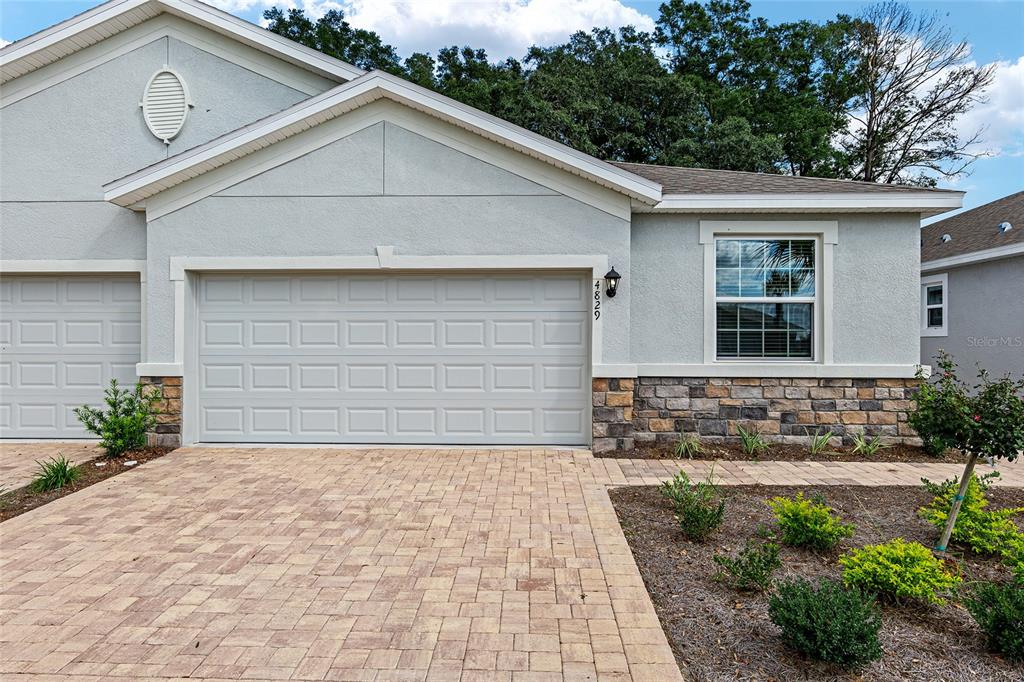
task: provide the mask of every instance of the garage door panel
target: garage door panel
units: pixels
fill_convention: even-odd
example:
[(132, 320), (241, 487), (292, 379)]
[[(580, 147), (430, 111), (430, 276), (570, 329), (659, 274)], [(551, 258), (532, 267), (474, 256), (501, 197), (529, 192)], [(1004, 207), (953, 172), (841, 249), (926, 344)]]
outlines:
[(586, 443), (589, 430), (589, 286), (582, 276), (507, 275), (343, 276), (219, 275), (201, 278), (199, 298), (199, 383), (201, 439), (243, 441), (453, 443)]
[(70, 275), (66, 276), (13, 276), (0, 279), (0, 297), (3, 301), (0, 323), (0, 387), (0, 436), (8, 438), (68, 438), (91, 437), (78, 422), (73, 410), (83, 404), (102, 405), (103, 391), (112, 379), (131, 386), (136, 380), (135, 366), (139, 361), (141, 331), (140, 316), (140, 288), (138, 278), (132, 276)]
[(396, 310), (409, 312), (422, 311), (424, 304), (455, 310), (494, 312), (494, 302), (502, 303), (501, 308), (529, 312), (536, 310), (575, 310), (586, 313), (589, 304), (587, 283), (577, 276), (527, 276), (515, 274), (477, 277), (468, 275), (450, 276), (439, 275), (405, 276), (353, 275), (342, 277), (331, 275), (280, 276), (276, 275), (205, 275), (198, 302), (207, 310), (224, 309), (238, 311), (237, 303), (288, 303), (291, 308), (321, 310), (324, 303), (344, 304), (347, 310), (378, 309), (381, 302)]
[(409, 395), (425, 400), (495, 392), (537, 400), (548, 394), (575, 395), (586, 392), (588, 378), (587, 367), (581, 362), (568, 362), (562, 357), (505, 360), (506, 356), (463, 356), (456, 359), (438, 359), (429, 363), (423, 356), (390, 356), (385, 363), (377, 356), (364, 360), (359, 357), (307, 356), (287, 362), (278, 356), (249, 356), (243, 361), (223, 355), (206, 355), (199, 374), (199, 388), (205, 396), (251, 392), (285, 398), (296, 393), (338, 400), (339, 391), (384, 399)]

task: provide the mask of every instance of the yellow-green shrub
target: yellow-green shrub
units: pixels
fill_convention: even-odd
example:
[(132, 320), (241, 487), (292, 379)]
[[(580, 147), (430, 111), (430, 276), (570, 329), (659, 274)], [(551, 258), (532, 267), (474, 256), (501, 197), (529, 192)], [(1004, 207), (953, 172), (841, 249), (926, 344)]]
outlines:
[[(1024, 507), (1000, 509), (989, 509), (985, 493), (989, 487), (991, 479), (998, 477), (998, 472), (980, 477), (972, 474), (952, 533), (952, 539), (977, 553), (999, 555), (1014, 572), (1017, 581), (1024, 585), (1024, 536), (1013, 520), (1015, 516), (1024, 512)], [(919, 510), (919, 515), (940, 530), (945, 526), (959, 483), (955, 477), (936, 485), (927, 479), (922, 479), (925, 488), (934, 495), (933, 500)]]
[(958, 585), (961, 578), (948, 572), (943, 563), (933, 555), (929, 549), (917, 542), (908, 542), (898, 538), (883, 544), (871, 545), (850, 552), (840, 557), (839, 562), (843, 569), (843, 582), (847, 585), (894, 599), (913, 598), (936, 604), (946, 603), (942, 595)]
[(775, 497), (768, 503), (776, 518), (781, 534), (781, 539), (784, 544), (799, 547), (807, 547), (817, 550), (826, 550), (832, 548), (842, 539), (853, 535), (854, 525), (843, 523), (833, 515), (833, 510), (820, 499), (810, 500), (805, 498), (801, 491), (794, 498)]

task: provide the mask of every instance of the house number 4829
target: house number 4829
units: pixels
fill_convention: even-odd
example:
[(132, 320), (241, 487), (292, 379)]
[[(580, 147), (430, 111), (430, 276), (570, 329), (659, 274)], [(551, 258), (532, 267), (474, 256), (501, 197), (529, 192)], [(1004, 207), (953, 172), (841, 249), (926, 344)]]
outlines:
[(596, 320), (600, 318), (601, 314), (601, 280), (596, 280), (594, 283), (594, 319)]

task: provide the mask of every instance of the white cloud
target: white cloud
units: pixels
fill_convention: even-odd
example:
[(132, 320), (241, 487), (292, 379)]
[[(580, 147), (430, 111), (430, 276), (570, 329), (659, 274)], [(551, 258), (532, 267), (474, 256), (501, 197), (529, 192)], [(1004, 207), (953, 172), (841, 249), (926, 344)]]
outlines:
[(979, 148), (993, 156), (1024, 156), (1024, 55), (1014, 62), (1006, 61), (997, 61), (994, 78), (986, 92), (987, 101), (977, 105), (957, 122), (957, 128), (963, 136), (968, 137), (983, 128)]
[(342, 9), (348, 21), (355, 27), (376, 31), (404, 56), (417, 51), (435, 54), (439, 48), (454, 44), (485, 48), (492, 60), (523, 56), (531, 44), (548, 45), (563, 41), (574, 31), (606, 26), (616, 28), (630, 24), (642, 30), (653, 31), (653, 18), (616, 0), (266, 0), (206, 0), (228, 11), (237, 12), (257, 10), (268, 6), (301, 7), (311, 16), (318, 17), (331, 8)]
[(0, 48), (5, 47), (5, 46), (10, 44), (12, 42), (7, 40), (0, 38)]

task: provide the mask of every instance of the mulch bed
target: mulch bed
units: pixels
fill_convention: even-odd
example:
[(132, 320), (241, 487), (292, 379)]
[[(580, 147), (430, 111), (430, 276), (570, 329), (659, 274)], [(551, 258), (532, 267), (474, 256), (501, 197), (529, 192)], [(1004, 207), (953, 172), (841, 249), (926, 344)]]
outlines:
[[(707, 460), (747, 461), (753, 460), (768, 461), (801, 461), (846, 462), (855, 461), (894, 462), (963, 463), (964, 459), (957, 450), (949, 450), (940, 457), (927, 454), (921, 447), (901, 444), (882, 449), (870, 457), (852, 452), (852, 447), (833, 448), (826, 452), (811, 454), (805, 445), (782, 443), (772, 443), (769, 449), (754, 457), (743, 452), (740, 442), (703, 441), (703, 452), (694, 459)], [(638, 443), (632, 451), (616, 450), (593, 454), (599, 458), (656, 459), (672, 459), (676, 457), (675, 450), (676, 443)]]
[[(884, 605), (881, 636), (883, 659), (853, 674), (805, 659), (782, 644), (777, 627), (768, 620), (766, 596), (738, 593), (715, 579), (717, 565), (711, 559), (717, 553), (733, 554), (774, 520), (765, 502), (772, 496), (821, 493), (843, 518), (856, 524), (856, 534), (825, 555), (782, 546), (783, 567), (775, 574), (776, 579), (788, 577), (841, 577), (835, 559), (849, 549), (898, 537), (933, 545), (937, 531), (916, 516), (916, 510), (931, 498), (921, 487), (789, 487), (743, 486), (723, 489), (728, 498), (724, 524), (704, 545), (682, 539), (668, 502), (662, 499), (656, 487), (619, 488), (610, 492), (614, 507), (683, 674), (695, 680), (823, 680), (846, 679), (881, 680), (1022, 680), (1022, 668), (985, 651), (983, 635), (965, 608), (952, 601), (941, 607), (920, 604)], [(1012, 573), (996, 559), (952, 552), (961, 563), (965, 584), (978, 579), (1008, 581)], [(988, 491), (993, 508), (1024, 505), (1024, 490), (994, 487)]]
[[(83, 489), (106, 479), (136, 468), (151, 460), (160, 458), (175, 448), (155, 447), (136, 451), (114, 458), (103, 456), (78, 464), (80, 471), (80, 476), (75, 482), (62, 488), (45, 492), (35, 492), (30, 485), (10, 491), (0, 496), (0, 522), (18, 516), (50, 502)], [(133, 460), (136, 464), (128, 467), (125, 463)], [(103, 466), (96, 466), (97, 463), (104, 463)]]

